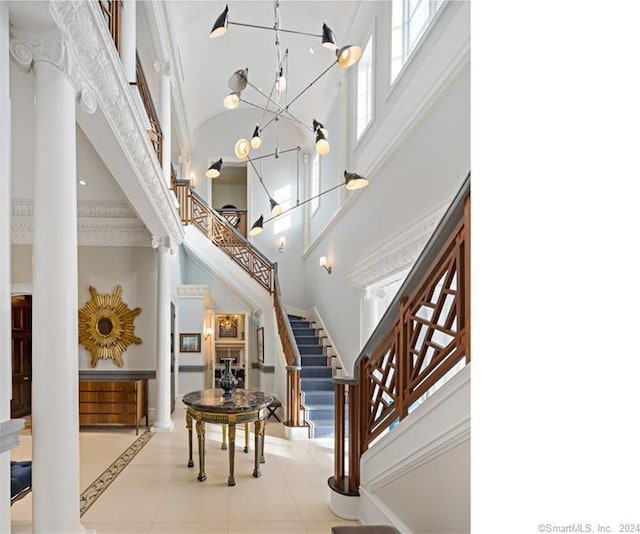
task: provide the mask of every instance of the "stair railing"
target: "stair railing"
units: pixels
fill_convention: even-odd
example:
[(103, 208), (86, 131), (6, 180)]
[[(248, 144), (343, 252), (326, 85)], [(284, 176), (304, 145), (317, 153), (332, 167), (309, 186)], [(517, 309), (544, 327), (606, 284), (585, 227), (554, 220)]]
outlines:
[(120, 49), (120, 18), (121, 0), (99, 0), (99, 4), (102, 12), (105, 18), (116, 49), (119, 53)]
[(227, 219), (211, 208), (207, 204), (190, 186), (188, 181), (180, 180), (172, 180), (172, 186), (179, 204), (179, 214), (183, 224), (192, 224), (208, 237), (211, 242), (222, 250), (257, 282), (273, 296), (279, 335), (287, 365), (287, 397), (285, 422), (286, 426), (306, 426), (300, 418), (300, 379), (301, 359), (287, 315), (281, 292), (277, 275), (277, 263), (273, 263), (248, 241)]
[(151, 142), (161, 167), (162, 165), (163, 135), (160, 124), (153, 102), (140, 60), (136, 53), (136, 81), (149, 121), (151, 127), (147, 130), (148, 136)]
[[(334, 475), (328, 480), (331, 489), (344, 495), (359, 496), (360, 458), (374, 440), (393, 425), (407, 416), (412, 405), (425, 399), (430, 388), (458, 363), (468, 364), (471, 360), (470, 345), (470, 175), (468, 175), (461, 188), (404, 282), (354, 364), (353, 377), (334, 378), (335, 405), (335, 428)], [(349, 424), (347, 437), (344, 424)]]

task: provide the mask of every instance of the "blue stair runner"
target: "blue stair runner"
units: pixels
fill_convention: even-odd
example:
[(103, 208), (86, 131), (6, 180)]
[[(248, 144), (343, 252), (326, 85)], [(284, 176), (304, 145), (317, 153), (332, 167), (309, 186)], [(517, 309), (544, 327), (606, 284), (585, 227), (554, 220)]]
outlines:
[(322, 344), (310, 322), (301, 317), (288, 315), (301, 358), (301, 389), (303, 393), (303, 404), (305, 408), (308, 420), (312, 427), (311, 438), (334, 437), (334, 388), (332, 380), (332, 369), (329, 362), (329, 358), (325, 355)]

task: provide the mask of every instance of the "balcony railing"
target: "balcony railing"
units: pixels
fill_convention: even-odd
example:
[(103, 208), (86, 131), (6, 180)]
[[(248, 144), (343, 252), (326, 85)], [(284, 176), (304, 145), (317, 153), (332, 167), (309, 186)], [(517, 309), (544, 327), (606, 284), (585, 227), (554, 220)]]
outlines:
[(102, 12), (107, 22), (108, 27), (114, 42), (116, 50), (120, 51), (120, 17), (121, 1), (119, 0), (112, 1), (108, 0), (99, 0), (99, 4)]
[(205, 201), (190, 188), (188, 181), (176, 180), (171, 182), (179, 204), (179, 213), (183, 224), (193, 224), (215, 245), (222, 250), (252, 278), (273, 296), (279, 335), (287, 366), (287, 399), (285, 424), (289, 426), (305, 426), (305, 422), (300, 420), (300, 356), (286, 312), (279, 285), (277, 274), (277, 264), (273, 263), (259, 251), (224, 217), (209, 207)]
[[(409, 414), (410, 408), (426, 398), (430, 389), (458, 364), (465, 365), (470, 362), (470, 177), (469, 175), (455, 199), (355, 363), (353, 378), (335, 378), (335, 435), (334, 476), (329, 479), (329, 485), (336, 492), (347, 495), (358, 495), (361, 456), (375, 439)], [(348, 438), (344, 424), (348, 424)]]
[(224, 208), (220, 209), (215, 209), (222, 217), (226, 219), (228, 223), (238, 231), (243, 237), (247, 236), (247, 210), (227, 209)]
[(137, 84), (150, 125), (150, 127), (147, 131), (148, 135), (161, 166), (162, 166), (163, 135), (153, 102), (150, 93), (149, 88), (139, 59), (136, 55), (136, 78)]

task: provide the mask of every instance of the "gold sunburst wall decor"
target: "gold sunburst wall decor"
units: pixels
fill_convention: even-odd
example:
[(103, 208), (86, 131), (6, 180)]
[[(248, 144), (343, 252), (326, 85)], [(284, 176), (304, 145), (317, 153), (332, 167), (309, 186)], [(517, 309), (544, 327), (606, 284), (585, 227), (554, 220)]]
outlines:
[(95, 367), (99, 359), (113, 359), (118, 367), (124, 366), (122, 355), (130, 344), (142, 344), (142, 339), (134, 335), (134, 327), (133, 320), (141, 312), (141, 308), (130, 309), (121, 299), (122, 287), (118, 284), (112, 294), (98, 294), (93, 286), (89, 287), (91, 298), (79, 312), (79, 341), (91, 355), (91, 367)]

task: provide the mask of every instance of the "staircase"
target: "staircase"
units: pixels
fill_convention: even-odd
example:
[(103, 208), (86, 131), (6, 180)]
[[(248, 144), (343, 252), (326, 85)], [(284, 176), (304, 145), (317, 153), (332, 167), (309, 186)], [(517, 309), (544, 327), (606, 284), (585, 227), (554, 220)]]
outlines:
[(334, 388), (332, 380), (332, 369), (319, 339), (310, 322), (301, 317), (288, 315), (301, 358), (301, 380), (302, 402), (306, 415), (306, 419), (311, 426), (310, 438), (334, 437)]

